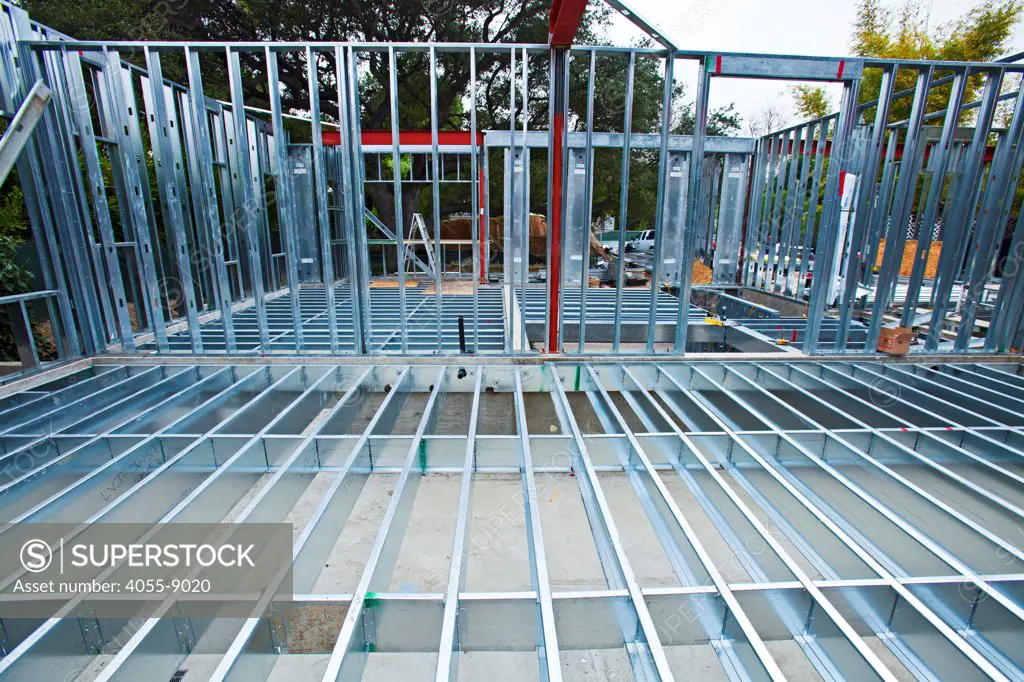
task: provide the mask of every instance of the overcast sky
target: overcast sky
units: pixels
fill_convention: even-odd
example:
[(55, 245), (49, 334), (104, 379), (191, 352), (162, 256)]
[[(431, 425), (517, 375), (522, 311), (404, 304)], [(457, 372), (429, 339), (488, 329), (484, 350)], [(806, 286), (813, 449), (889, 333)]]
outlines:
[[(851, 29), (855, 16), (855, 3), (847, 1), (818, 0), (630, 0), (630, 5), (669, 37), (682, 49), (840, 56), (848, 55)], [(710, 103), (712, 107), (734, 102), (746, 122), (771, 102), (776, 101), (792, 117), (791, 98), (786, 91), (787, 82), (728, 79), (714, 79), (712, 83)], [(930, 7), (930, 27), (937, 27), (966, 12), (974, 3), (969, 0), (931, 0), (923, 0), (924, 7)], [(643, 34), (622, 16), (615, 16), (612, 31), (612, 39), (627, 44)], [(1024, 23), (1018, 23), (1010, 44), (1013, 52), (1024, 50)], [(689, 97), (693, 98), (696, 67), (683, 71)], [(838, 86), (831, 86), (834, 102), (838, 101)], [(890, 6), (897, 7), (900, 0), (887, 0)]]

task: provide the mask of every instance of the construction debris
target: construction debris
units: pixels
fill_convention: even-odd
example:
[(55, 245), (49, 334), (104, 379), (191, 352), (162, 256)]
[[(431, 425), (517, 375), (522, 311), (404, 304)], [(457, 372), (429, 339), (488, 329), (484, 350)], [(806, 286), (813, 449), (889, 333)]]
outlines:
[[(542, 259), (547, 259), (547, 225), (545, 216), (531, 213), (529, 217), (529, 247), (530, 255)], [(442, 221), (441, 236), (443, 240), (473, 240), (473, 224), (480, 225), (469, 216), (459, 216)], [(489, 238), (491, 253), (501, 253), (504, 249), (504, 226), (502, 216), (489, 219)], [(602, 257), (606, 259), (615, 259), (605, 249), (605, 247), (592, 232), (590, 238), (590, 252), (592, 257)]]
[(708, 285), (712, 283), (713, 270), (699, 260), (694, 260), (693, 264), (692, 283), (695, 285)]

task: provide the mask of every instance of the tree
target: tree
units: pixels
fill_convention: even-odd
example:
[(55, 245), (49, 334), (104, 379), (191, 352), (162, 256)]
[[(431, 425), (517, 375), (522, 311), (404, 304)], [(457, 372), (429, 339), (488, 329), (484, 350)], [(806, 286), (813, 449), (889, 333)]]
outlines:
[(751, 137), (761, 137), (781, 129), (785, 125), (786, 117), (781, 105), (777, 101), (773, 101), (765, 104), (759, 112), (748, 123), (748, 132)]
[(824, 117), (833, 111), (833, 105), (830, 97), (824, 88), (806, 85), (798, 85), (790, 87), (790, 93), (793, 98), (795, 113), (804, 120), (812, 120)]
[[(347, 0), (296, 0), (284, 4), (270, 0), (230, 3), (219, 0), (144, 0), (140, 4), (121, 0), (22, 0), (34, 19), (81, 39), (121, 40), (306, 41), (537, 43), (547, 42), (549, 0)], [(477, 50), (477, 100), (469, 100), (469, 55), (438, 52), (437, 94), (440, 130), (468, 130), (471, 106), (476, 106), (478, 129), (508, 129), (512, 116), (533, 130), (548, 128), (548, 54), (529, 55), (528, 101), (524, 110), (517, 68), (516, 111), (510, 111), (509, 53)], [(430, 129), (430, 89), (428, 53), (400, 53), (397, 62), (400, 129)], [(360, 69), (361, 126), (365, 130), (391, 129), (389, 64), (386, 52), (364, 53)], [(594, 129), (621, 130), (624, 109), (625, 57), (599, 54), (596, 64)], [(660, 124), (663, 79), (661, 59), (642, 55), (636, 58), (632, 127), (635, 132), (658, 132)], [(309, 100), (304, 52), (278, 53), (282, 108), (297, 114), (308, 110)], [(570, 64), (569, 129), (580, 130), (585, 124), (588, 60), (585, 54), (574, 53)], [(241, 53), (243, 87), (247, 104), (268, 108), (266, 69), (262, 52)], [(619, 163), (601, 164), (594, 186), (595, 220), (617, 213)], [(607, 45), (611, 10), (600, 2), (588, 8), (577, 36), (577, 44)], [(205, 94), (228, 100), (225, 58), (221, 53), (202, 53)], [(653, 220), (655, 177), (651, 182), (637, 179), (630, 200), (630, 222)], [(394, 192), (390, 183), (367, 184), (367, 204), (386, 224), (395, 225)], [(324, 118), (337, 119), (334, 66), (325, 54), (317, 64)], [(414, 211), (426, 213), (431, 194), (423, 183), (403, 185), (401, 211), (408, 231)], [(546, 203), (546, 151), (538, 148), (532, 154), (531, 204), (538, 209)], [(673, 133), (693, 132), (693, 107), (679, 84), (673, 91)], [(709, 112), (709, 134), (734, 134), (742, 123), (732, 106)], [(166, 77), (187, 83), (182, 59), (165, 52), (163, 62)], [(491, 198), (496, 209), (502, 198), (501, 173), (492, 171)], [(639, 178), (653, 167), (639, 152), (630, 176)], [(415, 177), (423, 177), (427, 158), (420, 154), (411, 158)], [(289, 127), (295, 141), (308, 140), (309, 126)], [(491, 166), (500, 168), (501, 159), (492, 155)], [(391, 160), (383, 159), (386, 174)]]
[[(860, 0), (851, 40), (851, 48), (856, 55), (864, 57), (964, 61), (991, 61), (1006, 54), (1013, 27), (1024, 15), (1024, 0), (983, 0), (959, 17), (929, 33), (927, 20), (916, 0), (906, 0), (894, 10), (882, 4), (882, 0)], [(862, 81), (859, 99), (863, 102), (877, 99), (880, 91), (881, 70), (866, 69)], [(945, 110), (952, 87), (948, 84), (930, 89), (927, 106), (927, 112)], [(913, 98), (906, 96), (894, 101), (891, 107), (890, 121), (906, 120), (909, 116)], [(896, 91), (914, 88), (916, 73), (909, 69), (902, 69), (897, 74)], [(969, 79), (965, 93), (965, 102), (974, 101), (983, 81), (979, 75)], [(969, 112), (962, 115), (961, 120), (966, 123), (973, 114)], [(865, 117), (873, 117), (874, 111), (865, 111)], [(935, 79), (946, 74), (937, 73)]]
[[(284, 4), (271, 0), (236, 3), (213, 0), (148, 0), (141, 3), (113, 0), (82, 3), (77, 0), (23, 0), (33, 19), (81, 39), (125, 40), (160, 39), (227, 41), (307, 41), (533, 43), (546, 43), (548, 0), (485, 0), (481, 2), (390, 0), (367, 2), (363, 0), (297, 0)], [(402, 53), (396, 64), (401, 129), (429, 129), (429, 66), (426, 52)], [(387, 53), (373, 52), (363, 54), (361, 92), (363, 130), (390, 129), (390, 77)], [(439, 56), (437, 87), (438, 112), (442, 130), (460, 126), (460, 107), (470, 79), (469, 58), (446, 54)], [(308, 112), (309, 100), (304, 51), (281, 52), (278, 56), (282, 109)], [(241, 52), (243, 87), (247, 104), (268, 108), (266, 65), (263, 52)], [(205, 94), (228, 100), (226, 61), (222, 54), (202, 54)], [(324, 55), (318, 62), (321, 110), (326, 118), (338, 120), (333, 63)], [(478, 51), (477, 74), (483, 87), (492, 87), (503, 64), (507, 72), (508, 53)], [(369, 189), (370, 203), (387, 223), (394, 225), (394, 199), (391, 187), (381, 184)], [(406, 228), (419, 202), (423, 185), (411, 185), (402, 193)], [(182, 61), (169, 53), (164, 58), (165, 76), (186, 83)], [(607, 11), (588, 12), (579, 33), (584, 40), (592, 37), (594, 25), (607, 20)], [(296, 128), (296, 136), (309, 133)], [(422, 155), (415, 162), (425, 165)]]
[[(621, 55), (597, 56), (595, 64), (595, 108), (592, 129), (599, 131), (622, 131), (624, 123), (627, 58)], [(631, 155), (629, 191), (627, 209), (627, 229), (640, 229), (653, 226), (657, 201), (658, 150), (634, 150)], [(661, 129), (661, 107), (664, 84), (662, 59), (637, 57), (635, 64), (632, 133), (658, 133)], [(614, 149), (596, 149), (593, 198), (591, 217), (594, 224), (618, 220), (621, 183), (621, 151)], [(569, 110), (571, 130), (584, 131), (586, 123), (588, 59), (576, 55), (570, 66)], [(694, 130), (694, 102), (688, 98), (687, 88), (677, 81), (673, 86), (671, 134), (692, 135)], [(741, 128), (740, 117), (732, 104), (709, 111), (707, 135), (735, 135)], [(531, 186), (539, 189), (538, 199), (542, 201), (546, 187), (546, 169), (531, 180)]]

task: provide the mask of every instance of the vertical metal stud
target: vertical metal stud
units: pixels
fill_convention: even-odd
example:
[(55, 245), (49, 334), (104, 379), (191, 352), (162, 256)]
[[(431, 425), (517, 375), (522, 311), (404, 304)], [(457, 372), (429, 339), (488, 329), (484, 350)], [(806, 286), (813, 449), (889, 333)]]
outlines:
[(581, 354), (585, 351), (586, 316), (587, 294), (589, 285), (590, 242), (592, 231), (592, 208), (594, 168), (593, 129), (595, 86), (596, 52), (590, 49), (587, 88), (586, 139), (584, 154), (585, 171), (583, 199), (584, 203), (581, 252), (580, 277), (579, 340), (578, 349)]
[(901, 325), (905, 327), (913, 326), (921, 287), (924, 276), (936, 218), (950, 160), (950, 151), (959, 122), (962, 103), (969, 76), (969, 70), (965, 69), (954, 74), (940, 139), (931, 149), (931, 177), (927, 193), (927, 202), (920, 223), (918, 242), (901, 317)]
[(209, 259), (213, 260), (211, 276), (214, 283), (217, 306), (220, 311), (224, 331), (226, 352), (233, 353), (237, 350), (232, 310), (232, 301), (228, 281), (228, 274), (223, 252), (223, 240), (214, 187), (209, 126), (202, 80), (199, 52), (186, 46), (185, 54), (189, 85), (190, 122), (193, 133), (189, 155), (196, 168), (200, 185), (192, 184), (193, 200), (197, 208), (197, 215), (204, 219), (196, 226), (207, 235), (212, 248), (208, 250), (202, 266), (209, 267)]
[(528, 349), (526, 330), (526, 297), (530, 256), (529, 246), (530, 238), (530, 203), (529, 180), (530, 160), (529, 147), (527, 140), (529, 117), (529, 66), (527, 49), (523, 47), (521, 60), (522, 112), (522, 129), (523, 151), (521, 205), (520, 219), (521, 251), (523, 258), (520, 280), (519, 302), (520, 308), (519, 316), (521, 320), (520, 349), (524, 354)]
[(402, 194), (400, 126), (398, 115), (398, 93), (397, 60), (394, 46), (388, 46), (389, 88), (392, 140), (392, 170), (394, 194), (395, 218), (394, 230), (396, 237), (398, 289), (399, 293), (399, 313), (403, 322), (400, 326), (401, 347), (403, 352), (408, 351), (408, 326), (410, 321), (407, 315), (407, 306), (405, 284), (405, 264), (406, 256), (404, 214), (404, 206)]
[(361, 136), (361, 124), (359, 100), (357, 54), (352, 47), (345, 48), (337, 47), (335, 57), (339, 82), (338, 94), (341, 123), (340, 129), (343, 157), (341, 163), (342, 190), (347, 198), (346, 220), (342, 223), (346, 233), (349, 268), (349, 286), (353, 309), (354, 332), (354, 349), (356, 353), (366, 353), (370, 347), (372, 340), (372, 323), (369, 292), (369, 251), (365, 243), (366, 231), (365, 218), (364, 169)]
[(625, 255), (625, 237), (627, 222), (629, 191), (629, 175), (631, 158), (633, 103), (636, 54), (631, 50), (628, 56), (625, 90), (625, 99), (623, 125), (623, 143), (620, 170), (620, 190), (618, 212), (618, 235), (616, 273), (616, 291), (614, 319), (613, 353), (619, 353), (621, 340), (621, 319), (623, 292), (625, 281), (624, 259)]
[(771, 290), (785, 294), (793, 265), (793, 244), (798, 216), (802, 215), (803, 204), (797, 201), (798, 197), (797, 183), (800, 176), (798, 171), (803, 172), (801, 161), (801, 146), (809, 145), (809, 140), (810, 126), (796, 128), (793, 132), (789, 159), (788, 178), (780, 232), (779, 247), (777, 254), (778, 261), (775, 266), (774, 279)]
[[(318, 68), (318, 53), (307, 45), (306, 52), (307, 81), (309, 90), (315, 190), (317, 209), (316, 213), (320, 239), (322, 275), (325, 292), (331, 354), (339, 353), (339, 343), (335, 294), (335, 279), (333, 259), (332, 228), (327, 201), (327, 167), (323, 143), (320, 104), (320, 86)], [(340, 69), (336, 72), (339, 84), (342, 78)], [(342, 104), (339, 97), (338, 106), (340, 115)]]
[(876, 195), (875, 182), (885, 140), (890, 107), (896, 83), (897, 68), (884, 69), (881, 76), (879, 100), (877, 104), (871, 138), (861, 171), (860, 187), (852, 230), (852, 253), (848, 254), (849, 261), (846, 272), (845, 286), (841, 294), (838, 328), (836, 334), (835, 351), (845, 351), (854, 302), (854, 295), (860, 276), (861, 265), (867, 263), (868, 252), (865, 246), (865, 241), (873, 215), (872, 206)]
[[(473, 273), (473, 330), (474, 338), (473, 353), (480, 353), (479, 282), (485, 275), (481, 268), (485, 268), (484, 247), (480, 240), (489, 239), (489, 224), (486, 219), (484, 206), (481, 205), (481, 197), (484, 193), (485, 185), (481, 182), (478, 152), (477, 113), (476, 89), (477, 85), (477, 65), (475, 46), (469, 49), (470, 71), (470, 88), (468, 97), (470, 105), (471, 159), (471, 180), (470, 184), (472, 223), (471, 229), (473, 246), (472, 260), (474, 264)], [(477, 224), (482, 221), (484, 226), (478, 229)]]
[[(258, 326), (261, 352), (267, 352), (270, 340), (258, 233), (255, 218), (257, 210), (256, 196), (250, 179), (252, 175), (250, 149), (242, 83), (239, 51), (228, 48), (226, 52), (232, 105), (232, 115), (234, 143), (230, 149), (233, 165), (241, 177), (239, 181), (226, 185), (222, 184), (222, 193), (228, 193), (230, 186), (240, 186), (241, 205), (235, 207), (235, 213), (226, 219), (234, 223), (234, 233), (242, 232), (246, 243), (251, 288)], [(240, 263), (235, 269), (240, 273)], [(298, 257), (296, 252), (289, 257)]]
[(710, 56), (705, 63), (700, 65), (694, 113), (694, 127), (690, 157), (689, 178), (686, 214), (682, 244), (679, 259), (680, 282), (674, 347), (676, 353), (684, 355), (687, 341), (690, 297), (692, 281), (695, 242), (699, 215), (703, 204), (703, 194), (701, 190), (702, 178), (704, 170), (704, 153), (708, 112), (708, 103), (711, 78), (711, 61)]
[[(429, 50), (430, 112), (431, 136), (431, 174), (434, 239), (434, 268), (436, 317), (437, 353), (443, 352), (442, 337), (442, 282), (443, 268), (441, 246), (440, 183), (441, 169), (439, 163), (438, 140), (438, 131), (440, 123), (438, 118), (437, 83), (437, 56), (436, 47), (431, 46)], [(424, 247), (431, 248), (428, 242)]]
[(151, 113), (150, 137), (166, 232), (171, 237), (174, 259), (177, 263), (182, 295), (185, 303), (192, 353), (203, 353), (203, 347), (195, 298), (195, 293), (178, 184), (173, 164), (163, 79), (159, 52), (147, 46), (144, 53), (148, 75), (145, 80), (148, 86), (146, 101)]
[(267, 45), (265, 53), (272, 123), (277, 159), (277, 192), (276, 201), (278, 209), (279, 223), (285, 241), (286, 262), (294, 337), (296, 350), (300, 352), (305, 348), (301, 313), (299, 276), (298, 271), (299, 249), (293, 206), (291, 171), (288, 152), (288, 134), (284, 127), (281, 108), (280, 85), (278, 74), (278, 53)]
[(758, 140), (753, 160), (752, 181), (748, 201), (746, 232), (743, 246), (742, 259), (743, 285), (750, 287), (755, 285), (759, 259), (761, 217), (765, 200), (765, 183), (769, 165), (769, 156), (772, 144), (768, 138), (763, 137)]
[(134, 351), (134, 334), (128, 313), (127, 302), (106, 194), (106, 186), (103, 179), (88, 100), (83, 79), (81, 58), (77, 51), (65, 51), (64, 56), (71, 86), (71, 100), (74, 107), (87, 175), (92, 189), (91, 193), (107, 268), (107, 275), (113, 294), (122, 347), (127, 351)]
[(988, 73), (975, 126), (975, 130), (952, 204), (944, 221), (943, 249), (940, 257), (932, 294), (934, 305), (925, 344), (924, 352), (935, 352), (939, 344), (949, 306), (949, 299), (959, 267), (967, 248), (969, 230), (971, 225), (984, 171), (984, 156), (1004, 74), (1003, 68)]
[(953, 351), (962, 352), (968, 349), (979, 306), (1005, 226), (1006, 217), (1014, 200), (1014, 191), (1019, 182), (1024, 158), (1024, 86), (1018, 90), (1013, 117), (1005, 137), (997, 146), (984, 189), (984, 197), (975, 229), (974, 250), (969, 261), (968, 277), (965, 282), (964, 299), (961, 303), (961, 318)]
[[(831, 158), (825, 188), (825, 200), (815, 253), (818, 253), (808, 308), (803, 351), (808, 354), (817, 352), (820, 327), (828, 294), (837, 264), (831, 254), (835, 252), (838, 235), (839, 210), (838, 195), (842, 168), (853, 128), (856, 123), (856, 105), (860, 82), (859, 78), (845, 82), (840, 112), (834, 131)], [(824, 135), (819, 143), (824, 145)]]
[(916, 191), (919, 169), (916, 163), (919, 148), (923, 146), (922, 126), (927, 103), (927, 97), (933, 71), (931, 67), (919, 69), (911, 113), (905, 140), (899, 176), (897, 182), (881, 269), (879, 274), (867, 339), (867, 348), (876, 348), (885, 311), (889, 306), (893, 297), (906, 238), (907, 228), (913, 197)]
[(672, 107), (672, 92), (674, 80), (674, 54), (670, 52), (665, 57), (661, 114), (662, 115), (658, 161), (658, 181), (656, 199), (654, 251), (651, 270), (650, 295), (646, 341), (646, 351), (649, 355), (654, 352), (658, 300), (660, 291), (659, 276), (659, 263), (662, 257), (662, 236), (665, 220), (665, 198), (667, 177), (669, 170), (668, 145), (671, 129)]

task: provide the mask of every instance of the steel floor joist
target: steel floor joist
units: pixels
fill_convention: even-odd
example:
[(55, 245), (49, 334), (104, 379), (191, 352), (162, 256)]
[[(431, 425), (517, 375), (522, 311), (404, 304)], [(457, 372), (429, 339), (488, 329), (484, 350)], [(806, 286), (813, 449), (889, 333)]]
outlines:
[(868, 361), (674, 362), (308, 365), (248, 363), (163, 364), (139, 361), (131, 365), (96, 364), (0, 397), (0, 521), (12, 536), (36, 522), (285, 522), (294, 524), (294, 596), (261, 618), (189, 621), (168, 617), (115, 622), (72, 612), (51, 620), (4, 619), (0, 680), (489, 680), (699, 679), (704, 680), (1021, 680), (1024, 674), (1020, 636), (1024, 611), (1024, 383), (1019, 364), (918, 364)]
[[(400, 313), (397, 289), (370, 288), (369, 294), (371, 341), (368, 352), (387, 352), (402, 351), (400, 332), (403, 324), (408, 331), (408, 351), (413, 352), (434, 352), (438, 347), (436, 295), (424, 292), (426, 287), (406, 287), (407, 316), (404, 320)], [(458, 318), (463, 318), (467, 346), (470, 351), (478, 344), (479, 352), (504, 352), (504, 320), (500, 287), (480, 287), (477, 303), (472, 295), (442, 293), (441, 348), (448, 353), (460, 350)], [(292, 307), (286, 289), (266, 299), (270, 343), (265, 348), (260, 342), (258, 317), (250, 298), (249, 305), (233, 312), (232, 319), (237, 352), (259, 354), (293, 354), (297, 352)], [(302, 287), (299, 294), (304, 353), (331, 353), (330, 332), (325, 292), (322, 287)], [(356, 353), (351, 286), (338, 283), (335, 287), (335, 304), (340, 352)], [(221, 353), (226, 352), (223, 323), (218, 315), (201, 324), (202, 352)], [(187, 329), (168, 336), (169, 352), (192, 353), (193, 349)], [(154, 344), (141, 345), (142, 350), (153, 350)]]
[[(795, 345), (802, 344), (805, 338), (807, 320), (803, 318), (781, 317), (777, 318), (762, 318), (734, 319), (732, 322), (771, 338)], [(838, 320), (831, 318), (823, 318), (821, 324), (818, 345), (820, 349), (827, 350), (833, 348), (839, 327)], [(860, 321), (852, 321), (846, 335), (847, 340), (846, 347), (852, 350), (864, 350), (868, 330)]]
[[(611, 323), (615, 321), (617, 291), (613, 288), (588, 287), (586, 295), (586, 308), (585, 316), (588, 323)], [(622, 323), (648, 323), (651, 300), (650, 288), (622, 289), (622, 303), (620, 318)], [(531, 324), (543, 323), (545, 319), (546, 303), (545, 288), (536, 286), (528, 286), (526, 292), (526, 321)], [(563, 292), (562, 315), (566, 323), (579, 323), (582, 295), (579, 287), (565, 287)], [(675, 324), (677, 320), (679, 298), (664, 291), (659, 291), (657, 302), (657, 312), (656, 323)], [(689, 307), (689, 315), (692, 320), (702, 319), (707, 313), (691, 303)]]

